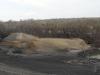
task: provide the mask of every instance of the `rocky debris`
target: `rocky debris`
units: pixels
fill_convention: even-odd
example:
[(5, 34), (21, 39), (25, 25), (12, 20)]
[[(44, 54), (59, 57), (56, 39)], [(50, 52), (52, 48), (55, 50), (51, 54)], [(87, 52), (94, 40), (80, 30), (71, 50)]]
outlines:
[(65, 60), (62, 61), (66, 64), (77, 64), (81, 65), (92, 64), (96, 64), (97, 62), (97, 60), (91, 59), (81, 59), (83, 58), (79, 59), (77, 57), (77, 59)]

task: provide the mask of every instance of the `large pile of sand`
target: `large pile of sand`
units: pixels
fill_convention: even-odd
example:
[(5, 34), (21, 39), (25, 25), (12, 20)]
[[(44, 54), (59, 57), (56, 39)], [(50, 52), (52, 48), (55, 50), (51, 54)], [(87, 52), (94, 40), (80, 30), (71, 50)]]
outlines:
[(56, 52), (60, 51), (64, 52), (62, 51), (75, 50), (85, 50), (89, 48), (89, 45), (86, 44), (84, 40), (78, 38), (70, 39), (66, 39), (52, 38), (40, 38), (30, 35), (23, 33), (13, 33), (11, 34), (3, 40), (4, 41), (0, 43), (0, 45), (13, 47), (15, 48), (19, 48), (23, 49), (23, 53), (32, 54), (30, 53), (39, 52)]

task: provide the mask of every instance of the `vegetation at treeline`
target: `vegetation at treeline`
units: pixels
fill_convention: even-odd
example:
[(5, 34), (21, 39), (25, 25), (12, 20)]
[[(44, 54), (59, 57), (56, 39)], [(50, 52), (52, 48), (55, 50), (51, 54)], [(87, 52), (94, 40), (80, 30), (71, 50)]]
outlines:
[(41, 37), (52, 37), (67, 38), (81, 38), (85, 40), (87, 40), (85, 41), (91, 44), (93, 43), (98, 44), (95, 46), (98, 46), (99, 41), (98, 41), (100, 37), (99, 32), (100, 34), (100, 18), (71, 18), (69, 19), (53, 19), (37, 20), (32, 19), (28, 20), (12, 21), (8, 21), (6, 22), (0, 21), (0, 34), (2, 35), (6, 35), (10, 33), (17, 32), (22, 32), (35, 35)]

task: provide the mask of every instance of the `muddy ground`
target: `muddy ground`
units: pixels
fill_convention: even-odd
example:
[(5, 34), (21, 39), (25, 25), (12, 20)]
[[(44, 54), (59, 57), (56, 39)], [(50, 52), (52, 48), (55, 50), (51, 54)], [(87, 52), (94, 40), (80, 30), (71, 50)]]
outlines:
[[(49, 75), (100, 75), (99, 70), (100, 68), (98, 63), (98, 70), (97, 68), (95, 72), (95, 64), (90, 63), (89, 65), (89, 63), (83, 64), (72, 63), (70, 64), (68, 63), (64, 63), (64, 60), (68, 61), (71, 60), (76, 59), (78, 60), (83, 59), (84, 61), (84, 58), (75, 57), (73, 56), (69, 56), (65, 54), (58, 54), (54, 55), (56, 54), (49, 55), (41, 54), (43, 55), (37, 54), (36, 54), (30, 57), (26, 57), (14, 56), (8, 56), (4, 54), (1, 52), (0, 53), (0, 63), (3, 63), (13, 67), (22, 68), (24, 71), (24, 69), (35, 72), (39, 73), (43, 73)], [(4, 72), (0, 71), (0, 75), (11, 75), (11, 74)], [(99, 60), (95, 60), (95, 61), (99, 63)]]

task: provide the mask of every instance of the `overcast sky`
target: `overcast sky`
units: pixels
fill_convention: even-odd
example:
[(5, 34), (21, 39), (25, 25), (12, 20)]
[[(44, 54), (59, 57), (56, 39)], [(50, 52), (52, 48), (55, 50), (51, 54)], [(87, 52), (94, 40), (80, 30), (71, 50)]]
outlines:
[(11, 19), (12, 20), (28, 19), (42, 19), (57, 18), (75, 18), (79, 17), (77, 18), (82, 17), (100, 17), (100, 0), (0, 0), (0, 20), (6, 21)]

